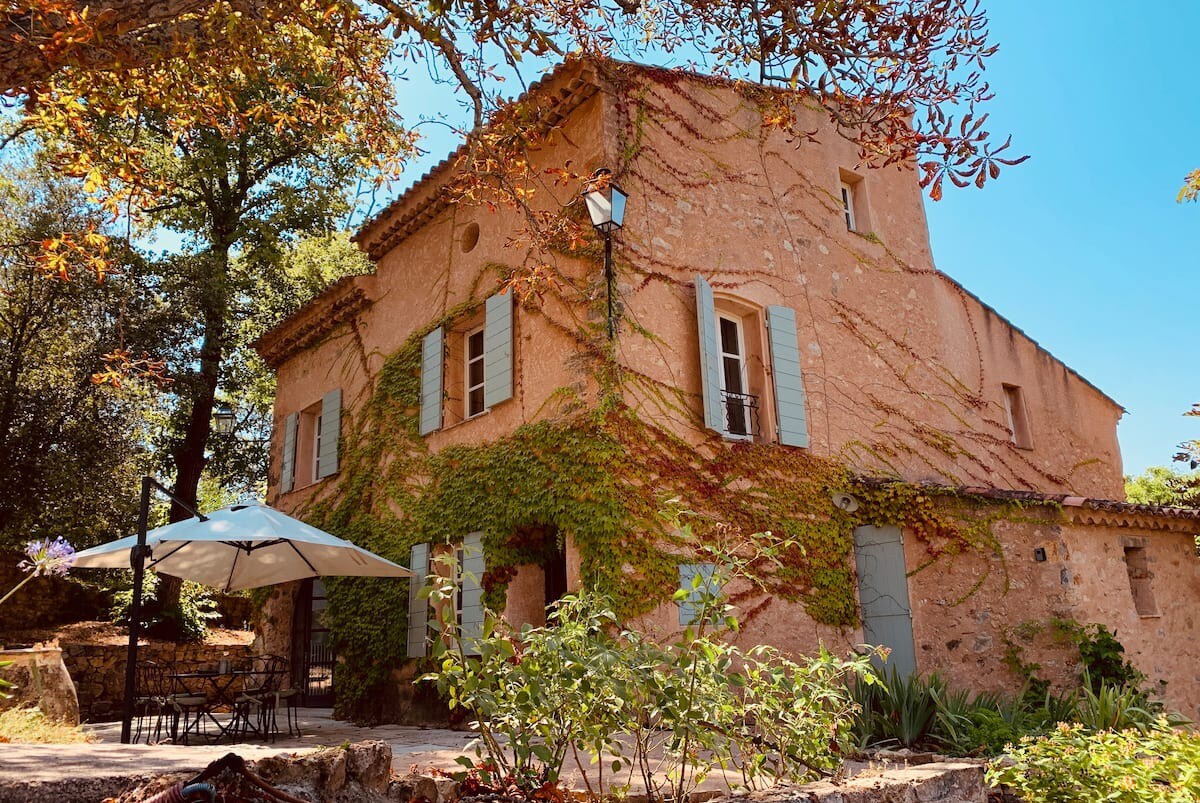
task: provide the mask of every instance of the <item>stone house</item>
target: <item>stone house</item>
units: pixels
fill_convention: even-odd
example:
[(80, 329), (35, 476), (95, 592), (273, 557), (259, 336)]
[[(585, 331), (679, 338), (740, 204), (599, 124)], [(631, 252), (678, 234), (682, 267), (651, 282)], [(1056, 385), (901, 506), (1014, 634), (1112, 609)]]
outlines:
[[(485, 604), (517, 623), (543, 623), (547, 603), (584, 585), (609, 593), (621, 615), (659, 633), (677, 632), (692, 614), (670, 596), (714, 561), (698, 548), (767, 529), (796, 546), (764, 583), (726, 589), (746, 620), (736, 639), (798, 652), (884, 642), (901, 670), (939, 671), (959, 686), (1014, 690), (1024, 666), (1057, 683), (1073, 679), (1078, 655), (1062, 635), (1064, 622), (1105, 624), (1174, 706), (1195, 717), (1200, 701), (1198, 512), (1126, 504), (1116, 427), (1122, 407), (934, 266), (915, 170), (862, 168), (856, 145), (837, 134), (823, 112), (796, 103), (797, 129), (817, 132), (800, 142), (766, 120), (772, 90), (688, 73), (609, 62), (568, 62), (530, 88), (515, 115), (494, 125), (500, 147), (505, 124), (536, 131), (535, 146), (511, 154), (529, 209), (496, 203), (478, 186), (463, 188), (461, 148), (361, 228), (355, 240), (376, 264), (373, 274), (341, 280), (262, 338), (256, 347), (278, 376), (269, 502), (422, 571), (437, 553), (454, 550), (466, 569), (461, 601), (464, 627), (478, 627)], [(313, 700), (327, 701), (331, 634), (338, 647), (336, 690), (343, 710), (377, 718), (413, 717), (409, 678), (428, 645), (428, 604), (403, 582), (362, 580), (279, 590), (266, 607), (266, 641), (312, 666)], [(550, 180), (566, 164), (583, 173), (608, 166), (629, 196), (624, 226), (614, 237), (615, 336), (609, 341), (600, 242), (592, 233), (539, 254), (522, 235), (529, 218), (584, 220), (578, 186)], [(657, 515), (673, 496), (695, 512), (692, 539)]]

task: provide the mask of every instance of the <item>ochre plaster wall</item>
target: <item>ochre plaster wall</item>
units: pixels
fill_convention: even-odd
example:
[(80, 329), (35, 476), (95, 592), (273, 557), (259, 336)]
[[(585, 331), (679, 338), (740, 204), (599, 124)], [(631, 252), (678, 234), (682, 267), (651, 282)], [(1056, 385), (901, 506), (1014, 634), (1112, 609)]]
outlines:
[[(277, 386), (268, 496), (286, 510), (297, 510), (313, 497), (336, 488), (337, 476), (281, 495), (278, 490), (284, 418), (317, 402), (332, 388), (342, 387), (343, 426), (370, 395), (375, 379), (386, 358), (415, 334), (466, 302), (477, 302), (481, 314), (483, 301), (500, 289), (501, 274), (494, 266), (520, 264), (524, 250), (505, 247), (518, 226), (514, 212), (501, 208), (493, 212), (484, 207), (451, 206), (382, 257), (374, 274), (354, 280), (371, 304), (322, 342), (293, 355), (277, 367)], [(590, 374), (576, 355), (578, 342), (561, 328), (562, 320), (576, 313), (548, 298), (546, 306), (519, 303), (514, 313), (514, 397), (476, 418), (458, 422), (447, 416), (441, 429), (425, 438), (431, 453), (453, 445), (491, 442), (527, 422), (557, 415), (560, 407), (552, 395), (557, 388), (572, 387), (585, 396), (594, 389)], [(544, 154), (539, 169), (568, 158), (587, 163), (596, 160), (600, 104), (598, 95), (575, 111), (563, 125), (560, 148)], [(460, 240), (471, 223), (479, 224), (478, 244), (468, 253), (463, 252)], [(538, 202), (555, 209), (573, 198), (573, 191), (564, 191), (559, 197), (539, 196)], [(324, 310), (318, 304), (303, 311), (291, 325), (302, 325), (304, 316), (319, 317)], [(460, 338), (465, 329), (460, 322), (446, 330), (447, 339)], [(568, 259), (563, 259), (562, 270), (584, 272)], [(462, 389), (456, 386), (446, 390), (462, 397)]]
[[(733, 88), (678, 81), (667, 85), (636, 76), (634, 88), (607, 99), (619, 134), (638, 151), (619, 176), (630, 197), (626, 226), (619, 234), (618, 256), (627, 317), (656, 335), (650, 340), (626, 328), (619, 345), (621, 362), (664, 386), (682, 388), (690, 394), (692, 418), (683, 419), (655, 402), (653, 393), (633, 382), (627, 395), (649, 418), (671, 420), (678, 433), (696, 439), (700, 412), (700, 383), (693, 276), (701, 273), (718, 294), (763, 307), (777, 303), (795, 309), (813, 450), (865, 469), (881, 469), (909, 480), (1074, 493), (1101, 498), (1124, 498), (1116, 425), (1122, 409), (933, 266), (921, 196), (914, 170), (859, 168), (856, 147), (839, 137), (822, 117), (806, 111), (799, 127), (818, 132), (816, 142), (795, 143), (761, 125), (761, 109)], [(1018, 449), (1009, 440), (1002, 387), (1005, 383), (1021, 387), (1029, 413), (1034, 448)], [(861, 175), (860, 233), (847, 231), (837, 193), (845, 170)], [(637, 115), (638, 101), (649, 110)]]

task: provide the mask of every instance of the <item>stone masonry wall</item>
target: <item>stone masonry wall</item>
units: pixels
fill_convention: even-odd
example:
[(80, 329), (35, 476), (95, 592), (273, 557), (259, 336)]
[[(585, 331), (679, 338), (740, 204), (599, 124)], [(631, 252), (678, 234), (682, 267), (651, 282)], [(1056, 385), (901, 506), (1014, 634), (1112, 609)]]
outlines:
[[(125, 645), (65, 643), (61, 645), (64, 661), (75, 684), (79, 703), (80, 718), (86, 721), (104, 721), (119, 718), (122, 709), (127, 649)], [(150, 642), (139, 645), (139, 661), (155, 661), (179, 671), (193, 670), (213, 666), (225, 659), (237, 664), (248, 661), (253, 654), (250, 645), (178, 644), (158, 642)]]

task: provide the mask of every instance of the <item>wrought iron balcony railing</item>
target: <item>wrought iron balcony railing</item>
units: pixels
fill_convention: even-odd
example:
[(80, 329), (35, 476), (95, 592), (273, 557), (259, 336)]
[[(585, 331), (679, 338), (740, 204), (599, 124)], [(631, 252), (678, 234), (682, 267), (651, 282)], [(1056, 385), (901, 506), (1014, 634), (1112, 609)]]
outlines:
[(730, 436), (749, 439), (758, 435), (760, 430), (759, 411), (759, 401), (757, 396), (726, 391), (722, 391), (722, 402), (725, 414), (726, 433)]

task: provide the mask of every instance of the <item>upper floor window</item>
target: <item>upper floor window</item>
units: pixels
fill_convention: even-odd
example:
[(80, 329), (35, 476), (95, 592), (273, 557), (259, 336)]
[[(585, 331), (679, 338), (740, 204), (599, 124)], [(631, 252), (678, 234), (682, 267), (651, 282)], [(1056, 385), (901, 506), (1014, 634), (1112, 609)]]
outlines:
[(727, 433), (732, 437), (751, 438), (755, 433), (752, 418), (757, 418), (757, 396), (750, 396), (745, 339), (742, 320), (734, 317), (718, 314), (721, 358), (720, 384)]
[(695, 279), (700, 366), (700, 381), (704, 426), (728, 439), (774, 441), (784, 445), (808, 447), (807, 419), (795, 316), (793, 309), (780, 306), (759, 307), (734, 298), (716, 296), (704, 276), (697, 275)]
[(485, 394), (484, 345), (484, 328), (480, 327), (466, 333), (465, 340), (464, 358), (465, 366), (465, 418), (469, 418), (482, 414), (486, 409), (484, 401)]
[(839, 169), (837, 195), (843, 217), (847, 230), (852, 232), (865, 233), (870, 232), (866, 186), (866, 182), (862, 176), (844, 169)]
[(439, 327), (427, 333), (422, 340), (419, 433), (424, 435), (482, 414), (500, 402), (512, 398), (514, 382), (514, 329), (513, 294), (500, 293), (487, 298), (482, 309), (464, 319), (459, 319), (451, 330)]
[(1031, 449), (1033, 445), (1026, 406), (1024, 401), (1022, 389), (1018, 386), (1003, 384), (1004, 401), (1007, 423), (1012, 441), (1018, 448)]
[(324, 395), (321, 400), (299, 411), (290, 413), (285, 419), (281, 455), (280, 491), (285, 492), (304, 487), (337, 473), (339, 466), (339, 456), (341, 389), (336, 389)]
[(312, 433), (313, 437), (311, 468), (311, 476), (314, 481), (321, 476), (321, 470), (320, 461), (322, 437), (322, 414), (318, 407), (313, 413), (311, 420)]
[(845, 181), (842, 181), (840, 185), (840, 194), (846, 226), (849, 231), (858, 231), (857, 227), (855, 213), (855, 191), (853, 186)]

